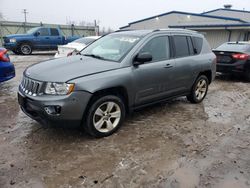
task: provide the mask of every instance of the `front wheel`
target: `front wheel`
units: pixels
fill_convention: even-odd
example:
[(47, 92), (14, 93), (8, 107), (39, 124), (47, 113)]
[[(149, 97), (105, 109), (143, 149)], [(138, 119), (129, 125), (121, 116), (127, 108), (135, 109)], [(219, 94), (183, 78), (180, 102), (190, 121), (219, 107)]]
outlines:
[(86, 118), (86, 123), (84, 127), (88, 134), (95, 137), (105, 137), (110, 135), (117, 131), (121, 125), (125, 117), (125, 108), (123, 100), (119, 97), (112, 95), (108, 95), (100, 98), (94, 101), (88, 111)]
[(19, 50), (23, 55), (30, 55), (32, 52), (32, 48), (30, 44), (24, 43), (20, 45)]
[(187, 96), (187, 99), (192, 103), (198, 103), (202, 102), (206, 95), (208, 90), (208, 85), (209, 83), (207, 77), (204, 75), (202, 75), (197, 78), (199, 79), (197, 79), (192, 87), (190, 95)]

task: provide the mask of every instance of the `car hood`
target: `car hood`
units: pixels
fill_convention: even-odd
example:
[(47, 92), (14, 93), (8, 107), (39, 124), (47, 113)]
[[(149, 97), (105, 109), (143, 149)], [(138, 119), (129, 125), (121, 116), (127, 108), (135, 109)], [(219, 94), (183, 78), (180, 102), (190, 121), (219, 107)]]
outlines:
[(4, 37), (10, 38), (23, 37), (32, 36), (28, 34), (13, 34), (11, 35), (7, 35)]
[(63, 58), (55, 59), (43, 62), (33, 65), (26, 69), (25, 73), (24, 74), (30, 78), (35, 80), (49, 82), (66, 82), (73, 79), (102, 72), (104, 72), (120, 68), (120, 63), (116, 62), (101, 60), (95, 58), (83, 56), (81, 55), (77, 55), (75, 56), (71, 56)]

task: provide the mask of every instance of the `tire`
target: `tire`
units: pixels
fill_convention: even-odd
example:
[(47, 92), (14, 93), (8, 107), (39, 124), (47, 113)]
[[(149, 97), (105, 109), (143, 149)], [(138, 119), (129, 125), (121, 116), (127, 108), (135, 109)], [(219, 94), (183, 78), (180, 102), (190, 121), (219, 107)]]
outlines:
[(93, 101), (86, 115), (85, 120), (85, 125), (83, 125), (86, 132), (90, 135), (97, 138), (110, 136), (112, 134), (117, 131), (122, 124), (124, 120), (126, 112), (125, 107), (123, 100), (119, 97), (112, 95), (107, 95)]
[(19, 50), (18, 50), (21, 54), (25, 55), (29, 55), (32, 54), (32, 48), (30, 44), (26, 43), (22, 43), (21, 45), (20, 43)]
[(199, 103), (203, 101), (203, 100), (206, 96), (208, 89), (209, 82), (207, 77), (204, 75), (199, 76), (198, 78), (193, 85), (191, 91), (190, 95), (187, 96), (187, 99), (192, 103)]
[(250, 81), (250, 68), (246, 69), (245, 73), (244, 74), (245, 78), (249, 83)]

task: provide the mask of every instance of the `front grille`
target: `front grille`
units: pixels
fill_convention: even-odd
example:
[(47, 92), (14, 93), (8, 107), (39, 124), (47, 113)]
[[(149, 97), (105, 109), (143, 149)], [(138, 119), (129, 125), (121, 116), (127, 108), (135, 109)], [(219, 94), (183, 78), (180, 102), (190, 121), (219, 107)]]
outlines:
[(22, 81), (20, 85), (21, 89), (27, 94), (31, 96), (35, 96), (40, 95), (43, 93), (42, 90), (42, 84), (43, 82), (36, 81), (27, 77), (24, 76)]
[(9, 39), (5, 37), (3, 37), (4, 43), (9, 43)]

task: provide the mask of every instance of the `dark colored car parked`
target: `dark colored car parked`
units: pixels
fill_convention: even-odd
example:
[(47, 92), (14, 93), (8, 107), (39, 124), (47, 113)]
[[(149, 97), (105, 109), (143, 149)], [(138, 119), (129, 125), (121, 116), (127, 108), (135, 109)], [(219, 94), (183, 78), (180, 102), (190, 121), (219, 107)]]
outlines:
[(6, 81), (11, 79), (11, 78), (15, 77), (15, 69), (13, 63), (10, 62), (10, 59), (8, 53), (7, 55), (7, 50), (4, 48), (0, 48), (0, 82)]
[(213, 50), (217, 57), (217, 71), (223, 73), (230, 73), (230, 74), (234, 73), (239, 74), (243, 74), (248, 81), (250, 81), (250, 43), (248, 42), (243, 42), (237, 41), (239, 42), (228, 42), (223, 44), (217, 48)]
[(154, 30), (120, 31), (105, 36), (94, 42), (81, 51), (80, 55), (73, 56), (51, 60), (34, 65), (26, 69), (23, 75), (23, 79), (19, 87), (18, 97), (20, 106), (25, 113), (32, 118), (42, 123), (64, 123), (82, 125), (89, 134), (96, 137), (108, 136), (115, 132), (121, 126), (126, 114), (132, 111), (155, 103), (172, 99), (181, 96), (187, 96), (187, 99), (193, 103), (199, 103), (204, 99), (207, 93), (209, 85), (215, 77), (216, 67), (216, 58), (205, 38), (200, 34), (196, 32), (185, 30), (179, 30), (168, 29), (164, 30)]

